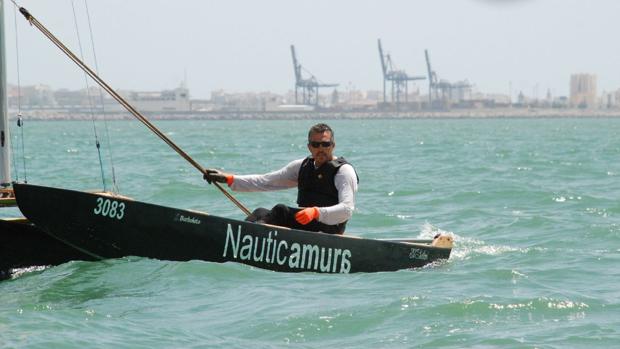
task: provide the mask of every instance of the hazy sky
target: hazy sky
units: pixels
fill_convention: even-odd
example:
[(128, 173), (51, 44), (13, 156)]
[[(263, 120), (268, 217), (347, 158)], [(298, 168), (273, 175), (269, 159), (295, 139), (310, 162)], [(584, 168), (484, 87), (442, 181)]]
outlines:
[[(567, 95), (570, 74), (580, 72), (597, 74), (600, 91), (620, 89), (620, 45), (616, 39), (620, 29), (620, 0), (276, 0), (88, 0), (101, 76), (117, 89), (156, 90), (176, 87), (186, 77), (193, 98), (208, 98), (212, 90), (221, 88), (232, 92), (268, 90), (282, 94), (293, 87), (293, 71), (289, 46), (295, 44), (301, 64), (323, 82), (340, 83), (340, 91), (349, 88), (381, 90), (382, 82), (377, 43), (379, 38), (398, 66), (412, 75), (426, 75), (424, 49), (429, 49), (433, 66), (439, 77), (453, 81), (467, 79), (481, 92), (508, 93), (510, 84), (514, 95), (520, 90), (531, 96), (536, 89), (541, 97), (550, 89), (554, 95)], [(23, 85), (38, 83), (75, 89), (85, 87), (83, 74), (20, 16), (18, 23), (21, 81)], [(79, 52), (71, 0), (20, 0), (21, 4), (70, 47)], [(9, 83), (16, 83), (14, 11), (12, 2), (4, 0)], [(93, 63), (84, 0), (74, 0), (86, 61)], [(421, 91), (426, 94), (426, 82), (420, 82)]]

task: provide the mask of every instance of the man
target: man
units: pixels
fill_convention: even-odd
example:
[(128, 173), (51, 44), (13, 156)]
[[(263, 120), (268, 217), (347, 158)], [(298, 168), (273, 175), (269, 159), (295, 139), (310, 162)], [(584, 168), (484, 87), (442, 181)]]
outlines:
[(261, 175), (234, 175), (211, 169), (205, 171), (204, 177), (210, 184), (214, 181), (228, 184), (233, 191), (265, 191), (285, 189), (294, 187), (298, 188), (297, 204), (300, 208), (294, 208), (279, 204), (269, 210), (262, 208), (257, 208), (246, 220), (312, 231), (318, 231), (331, 234), (342, 234), (345, 229), (346, 223), (352, 215), (358, 183), (358, 177), (353, 167), (342, 157), (334, 157), (333, 152), (335, 147), (334, 132), (328, 125), (321, 123), (311, 127), (308, 134), (308, 149), (311, 155), (303, 159), (294, 160), (280, 170)]

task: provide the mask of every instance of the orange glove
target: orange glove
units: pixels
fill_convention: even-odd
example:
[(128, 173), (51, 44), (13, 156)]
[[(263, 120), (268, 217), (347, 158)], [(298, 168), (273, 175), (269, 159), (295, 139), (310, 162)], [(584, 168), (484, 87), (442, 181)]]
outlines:
[(306, 208), (296, 213), (295, 217), (296, 221), (303, 225), (305, 225), (309, 223), (313, 220), (318, 219), (320, 215), (318, 208), (319, 207), (309, 207), (311, 208)]

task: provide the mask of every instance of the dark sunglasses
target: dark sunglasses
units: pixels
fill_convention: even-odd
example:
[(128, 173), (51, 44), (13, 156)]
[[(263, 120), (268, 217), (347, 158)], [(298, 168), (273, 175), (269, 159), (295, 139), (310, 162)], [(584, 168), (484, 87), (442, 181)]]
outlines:
[(313, 141), (309, 141), (309, 145), (314, 148), (318, 148), (321, 146), (327, 148), (327, 147), (331, 147), (333, 144), (333, 142), (329, 141), (323, 142)]

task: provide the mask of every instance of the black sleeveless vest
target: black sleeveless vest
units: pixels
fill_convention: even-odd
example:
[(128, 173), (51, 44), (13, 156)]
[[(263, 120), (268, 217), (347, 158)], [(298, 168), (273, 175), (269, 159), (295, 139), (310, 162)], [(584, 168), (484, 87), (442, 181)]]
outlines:
[[(339, 201), (338, 192), (334, 182), (335, 176), (342, 165), (348, 164), (347, 160), (341, 157), (325, 163), (320, 167), (315, 169), (313, 159), (309, 157), (302, 162), (299, 172), (298, 179), (298, 191), (297, 204), (301, 207), (311, 207), (315, 206), (320, 207), (337, 205)], [(315, 222), (321, 225), (321, 231), (332, 234), (342, 234), (346, 226), (346, 221), (336, 225), (327, 225), (320, 222)]]

